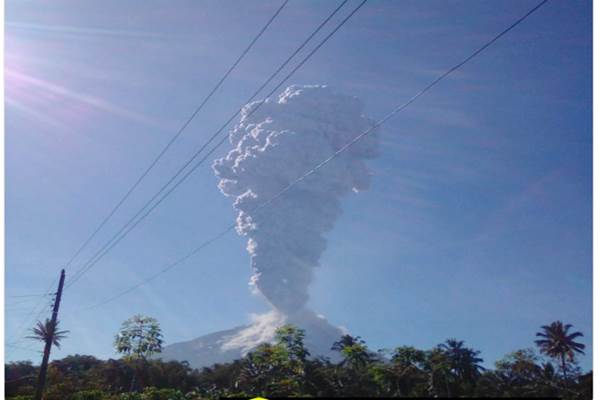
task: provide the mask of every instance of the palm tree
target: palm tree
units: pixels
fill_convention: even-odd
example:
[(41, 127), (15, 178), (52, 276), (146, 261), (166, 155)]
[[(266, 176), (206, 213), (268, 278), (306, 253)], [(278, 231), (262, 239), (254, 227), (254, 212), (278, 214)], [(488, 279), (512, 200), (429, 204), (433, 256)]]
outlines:
[(542, 332), (535, 333), (537, 337), (541, 337), (542, 339), (535, 340), (536, 345), (540, 348), (540, 352), (547, 355), (552, 358), (559, 359), (565, 382), (567, 381), (567, 362), (573, 362), (575, 358), (575, 353), (584, 354), (585, 345), (577, 342), (573, 339), (584, 336), (581, 332), (568, 333), (572, 326), (570, 323), (565, 325), (560, 321), (556, 321), (548, 325), (541, 326)]
[(439, 347), (446, 355), (450, 361), (451, 368), (455, 372), (459, 379), (467, 382), (474, 383), (477, 378), (483, 370), (483, 367), (479, 364), (484, 361), (479, 357), (480, 352), (464, 346), (464, 340), (449, 339), (444, 343), (439, 345)]
[[(60, 348), (60, 341), (65, 338), (68, 331), (59, 331), (58, 328), (59, 322), (55, 320), (46, 319), (45, 322), (38, 321), (35, 327), (32, 329), (33, 335), (26, 338), (42, 341), (44, 343), (45, 343), (43, 356), (38, 379), (38, 385), (36, 390), (35, 399), (38, 400), (42, 398), (45, 385), (49, 358), (52, 345)], [(61, 276), (61, 286), (62, 284), (62, 279), (64, 279), (64, 275)]]
[(52, 344), (58, 348), (60, 348), (60, 342), (67, 337), (66, 335), (69, 331), (64, 330), (62, 331), (56, 330), (58, 329), (59, 321), (57, 321), (54, 325), (50, 319), (46, 319), (45, 322), (38, 321), (35, 327), (32, 329), (33, 335), (27, 337), (27, 338), (41, 341), (45, 343), (52, 337)]
[(370, 362), (374, 361), (374, 356), (369, 350), (364, 340), (361, 339), (360, 336), (354, 337), (350, 335), (343, 335), (340, 340), (335, 342), (330, 349), (341, 353), (343, 360), (340, 364), (344, 366), (348, 365), (354, 368), (361, 368), (367, 366)]

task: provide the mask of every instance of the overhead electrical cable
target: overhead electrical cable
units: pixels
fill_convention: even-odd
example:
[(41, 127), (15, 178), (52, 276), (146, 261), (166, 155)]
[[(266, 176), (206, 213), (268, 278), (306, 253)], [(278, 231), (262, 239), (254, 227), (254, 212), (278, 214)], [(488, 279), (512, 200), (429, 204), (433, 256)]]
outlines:
[(32, 294), (28, 295), (7, 295), (4, 297), (9, 298), (24, 298), (39, 297), (46, 296), (49, 294)]
[(159, 161), (174, 143), (181, 135), (196, 116), (203, 108), (247, 54), (276, 18), (287, 4), (290, 0), (285, 0), (244, 50), (208, 94), (204, 98), (198, 107), (197, 107), (184, 123), (143, 172), (92, 233), (82, 244), (73, 255), (66, 264), (64, 268), (68, 268), (79, 255), (120, 208), (156, 165)]
[[(16, 336), (16, 340), (7, 343), (13, 344), (17, 344), (22, 342), (26, 339), (25, 334), (28, 330), (32, 328), (33, 324), (41, 318), (43, 314), (49, 312), (52, 308), (51, 303), (47, 303), (34, 315), (35, 309), (31, 312), (27, 314), (27, 315), (23, 321), (24, 321), (20, 326), (20, 331), (18, 330), (19, 333)], [(32, 316), (34, 318), (29, 318)]]
[[(23, 318), (22, 322), (16, 330), (15, 340), (9, 344), (15, 345), (26, 339), (23, 336), (32, 323), (39, 319), (44, 312), (49, 309), (50, 304), (52, 300), (50, 299), (40, 310), (39, 307), (43, 304), (45, 299), (49, 296), (54, 294), (52, 290), (58, 279), (59, 278), (54, 278), (50, 284), (44, 295), (40, 296), (39, 300), (34, 306), (28, 314)], [(35, 312), (39, 309), (38, 313), (31, 319)]]
[(34, 302), (39, 299), (39, 297), (37, 298), (26, 298), (14, 300), (9, 300), (5, 301), (5, 307), (10, 306), (28, 304), (32, 304), (32, 302)]
[[(167, 197), (180, 185), (219, 147), (224, 143), (228, 136), (224, 135), (222, 139), (175, 183), (169, 187), (219, 134), (242, 112), (240, 107), (179, 170), (176, 174), (167, 181), (141, 209), (122, 226), (120, 230), (107, 241), (73, 276), (72, 280), (66, 284), (66, 288), (70, 287), (90, 269), (144, 219)], [(368, 0), (364, 0), (348, 15), (297, 64), (277, 85), (252, 111), (249, 115), (257, 111), (272, 94), (278, 89), (324, 45)], [(309, 36), (288, 58), (254, 93), (244, 104), (252, 102), (258, 95), (308, 43), (349, 0), (344, 0)], [(152, 203), (158, 198), (156, 202)]]
[[(372, 127), (366, 130), (344, 145), (327, 158), (289, 184), (283, 189), (271, 198), (255, 207), (252, 211), (256, 211), (267, 206), (305, 179), (330, 162), (357, 142), (396, 115), (434, 87), (441, 81), (454, 72), (466, 64), (526, 19), (537, 10), (543, 6), (549, 0), (544, 0), (530, 10), (524, 15), (457, 64), (449, 69), (410, 98), (405, 102), (401, 104), (375, 123)], [(86, 310), (104, 305), (121, 297), (140, 287), (184, 262), (204, 248), (234, 229), (237, 225), (234, 223), (210, 239), (204, 242), (186, 254), (149, 277), (123, 291), (100, 302), (81, 308), (75, 311)]]

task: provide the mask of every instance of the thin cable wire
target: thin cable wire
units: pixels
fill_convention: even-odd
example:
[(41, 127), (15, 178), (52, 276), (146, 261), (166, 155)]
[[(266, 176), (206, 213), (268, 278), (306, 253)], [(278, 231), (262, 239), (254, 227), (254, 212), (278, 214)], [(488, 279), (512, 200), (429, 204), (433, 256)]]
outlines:
[(9, 300), (5, 301), (5, 307), (17, 305), (29, 304), (33, 304), (31, 303), (34, 302), (40, 298), (38, 297), (36, 298), (28, 298), (13, 300)]
[[(21, 325), (23, 328), (17, 336), (17, 339), (8, 343), (14, 344), (19, 343), (26, 339), (23, 335), (27, 332), (36, 321), (39, 320), (42, 315), (43, 314), (51, 311), (52, 307), (51, 308), (51, 303), (47, 303), (49, 304), (44, 305), (32, 319), (26, 319), (27, 323)], [(30, 315), (34, 315), (31, 312)]]
[(353, 145), (364, 137), (373, 132), (374, 130), (410, 105), (444, 79), (449, 75), (463, 66), (494, 43), (499, 39), (518, 25), (537, 10), (545, 4), (549, 0), (543, 0), (541, 2), (512, 24), (476, 50), (465, 59), (448, 70), (433, 81), (404, 103), (400, 105), (374, 124), (371, 128), (362, 133), (340, 148), (329, 157), (291, 183), (278, 193), (266, 202), (258, 206), (255, 211), (267, 206), (280, 197), (296, 185), (330, 162)]
[(36, 351), (32, 345), (25, 346), (21, 346), (15, 345), (11, 343), (6, 343), (5, 346), (8, 347), (16, 349), (26, 350), (35, 351), (37, 352), (38, 351), (37, 349)]
[[(57, 282), (59, 278), (57, 277), (53, 279), (45, 293), (31, 310), (31, 312), (21, 321), (23, 321), (15, 331), (16, 333), (17, 331), (16, 340), (11, 343), (15, 344), (21, 342), (25, 339), (22, 337), (28, 328), (30, 321), (30, 317), (34, 315), (35, 312), (43, 302), (43, 300), (53, 293), (52, 290), (53, 287)], [(33, 321), (37, 320), (41, 315), (47, 309), (49, 304), (47, 303), (38, 313), (34, 318)]]
[(49, 294), (32, 294), (28, 295), (7, 295), (4, 297), (9, 298), (22, 298), (39, 297), (46, 296)]
[(123, 204), (151, 171), (173, 144), (181, 135), (196, 116), (239, 64), (287, 4), (290, 0), (285, 0), (258, 33), (209, 93), (205, 97), (201, 103), (188, 118), (185, 122), (135, 182), (113, 208), (100, 224), (84, 242), (69, 260), (64, 268), (69, 267), (77, 257), (120, 208)]
[[(49, 313), (52, 309), (51, 304), (48, 304), (42, 308), (32, 319), (30, 319), (28, 324), (24, 325), (24, 329), (17, 335), (17, 339), (11, 342), (5, 344), (13, 346), (18, 345), (22, 343), (29, 338), (25, 335), (27, 332), (33, 325), (36, 321), (40, 320), (42, 314)], [(31, 345), (27, 348), (32, 349)]]
[(6, 312), (27, 312), (32, 310), (29, 308), (11, 308), (5, 307), (4, 310)]
[(201, 250), (214, 242), (224, 236), (235, 227), (235, 223), (219, 234), (201, 244), (191, 251), (165, 267), (159, 271), (135, 285), (134, 285), (123, 291), (98, 303), (75, 310), (75, 312), (96, 308), (115, 300), (154, 280), (154, 279), (181, 264), (196, 254)]
[[(545, 4), (548, 0), (544, 0), (504, 30), (482, 46), (462, 61), (451, 68), (441, 75), (404, 103), (397, 107), (377, 122), (370, 128), (357, 136), (351, 141), (340, 148), (329, 157), (301, 176), (289, 184), (282, 190), (265, 202), (256, 207), (251, 211), (257, 211), (271, 204), (277, 199), (282, 196), (293, 187), (311, 175), (334, 159), (364, 137), (371, 133), (377, 128), (418, 99), (450, 74), (463, 66), (499, 39), (518, 25), (537, 10)], [(204, 242), (185, 255), (151, 276), (123, 291), (98, 303), (75, 310), (82, 311), (101, 306), (117, 299), (144, 285), (155, 279), (162, 274), (182, 263), (197, 253), (235, 228), (236, 224), (234, 223), (212, 238)]]
[[(241, 112), (241, 106), (235, 112), (209, 139), (159, 190), (133, 217), (129, 219), (117, 233), (98, 251), (88, 260), (81, 269), (76, 272), (71, 280), (66, 287), (68, 288), (73, 284), (102, 257), (128, 234), (149, 212), (143, 215), (137, 222), (133, 223), (169, 186), (204, 150)], [(279, 73), (309, 42), (325, 25), (349, 0), (344, 0), (308, 37), (280, 66), (254, 93), (244, 104), (250, 103)], [(187, 173), (182, 179), (173, 186), (173, 189), (183, 182), (191, 173)], [(149, 211), (151, 211), (167, 197), (163, 196)], [(199, 163), (195, 165), (192, 171), (208, 158), (205, 156)], [(216, 147), (220, 146), (226, 139), (226, 135), (217, 145)], [(315, 52), (313, 51), (304, 61), (303, 63)], [(216, 150), (216, 149), (212, 149), (209, 155)], [(255, 112), (262, 104), (261, 105), (252, 111)], [(297, 71), (298, 67), (296, 67), (293, 72)], [(169, 190), (168, 195), (174, 190)], [(285, 78), (288, 79), (292, 74)], [(281, 86), (282, 82), (277, 86)], [(321, 43), (322, 45), (326, 40)]]
[[(90, 269), (158, 206), (165, 199), (180, 185), (213, 153), (226, 141), (227, 134), (220, 141), (169, 189), (165, 192), (170, 185), (233, 120), (242, 112), (240, 107), (179, 170), (133, 217), (129, 219), (117, 233), (76, 272), (71, 280), (66, 286), (67, 289), (83, 276)], [(280, 87), (322, 47), (368, 0), (363, 0), (357, 7), (334, 28), (323, 40), (289, 73), (279, 83), (249, 114), (249, 116), (258, 110), (271, 95)], [(349, 0), (344, 0), (309, 36), (292, 54), (259, 88), (244, 104), (250, 103), (274, 78), (306, 45)], [(152, 205), (153, 201), (157, 199), (163, 192), (165, 193)], [(143, 214), (148, 207), (151, 207)]]
[[(34, 349), (33, 344), (27, 345), (27, 347), (24, 347), (24, 342), (29, 339), (25, 334), (27, 333), (27, 329), (20, 333), (21, 336), (18, 339), (13, 342), (5, 343), (5, 346), (12, 347), (12, 349), (16, 349), (19, 348), (23, 350), (24, 350), (37, 351), (35, 350)], [(46, 308), (42, 310), (38, 314), (34, 319), (34, 321), (38, 319), (41, 315), (41, 314), (46, 312), (50, 312), (50, 308)], [(13, 350), (7, 349), (7, 351), (11, 352), (15, 350)], [(20, 345), (23, 344), (23, 346)]]

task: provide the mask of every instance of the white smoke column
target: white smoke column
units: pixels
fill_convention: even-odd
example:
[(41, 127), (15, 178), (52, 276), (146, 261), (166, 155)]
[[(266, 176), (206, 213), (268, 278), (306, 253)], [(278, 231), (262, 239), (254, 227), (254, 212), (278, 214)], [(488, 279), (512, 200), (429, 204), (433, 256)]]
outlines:
[(267, 201), (351, 140), (374, 125), (373, 121), (362, 115), (363, 105), (357, 98), (338, 94), (326, 86), (290, 86), (275, 100), (269, 99), (253, 113), (259, 102), (252, 103), (243, 108), (241, 120), (230, 133), (230, 141), (234, 148), (226, 157), (215, 161), (213, 168), (220, 180), (219, 187), (224, 194), (235, 198), (234, 208), (239, 211), (237, 222), (237, 233), (248, 237), (247, 249), (251, 256), (253, 272), (251, 282), (275, 308), (287, 315), (301, 313), (308, 299), (308, 287), (327, 243), (323, 235), (332, 229), (341, 211), (340, 201), (343, 196), (353, 191), (367, 190), (370, 182), (370, 175), (364, 160), (376, 157), (378, 141), (375, 132), (367, 136), (267, 206), (255, 211), (256, 207)]

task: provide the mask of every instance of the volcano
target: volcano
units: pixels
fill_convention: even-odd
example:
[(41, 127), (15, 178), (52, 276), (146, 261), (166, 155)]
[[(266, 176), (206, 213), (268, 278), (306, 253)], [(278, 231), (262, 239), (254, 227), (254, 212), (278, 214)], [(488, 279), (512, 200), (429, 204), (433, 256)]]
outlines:
[(287, 323), (293, 324), (305, 331), (305, 344), (312, 357), (326, 357), (333, 361), (339, 361), (339, 354), (331, 350), (331, 345), (346, 333), (345, 329), (332, 326), (324, 317), (317, 315), (310, 311), (306, 311), (289, 317), (276, 311), (272, 311), (266, 314), (254, 315), (250, 324), (212, 333), (187, 341), (175, 343), (166, 346), (158, 357), (166, 361), (187, 361), (192, 368), (208, 367), (218, 363), (226, 363), (243, 357), (262, 343), (273, 343), (275, 338), (275, 332), (277, 328)]

